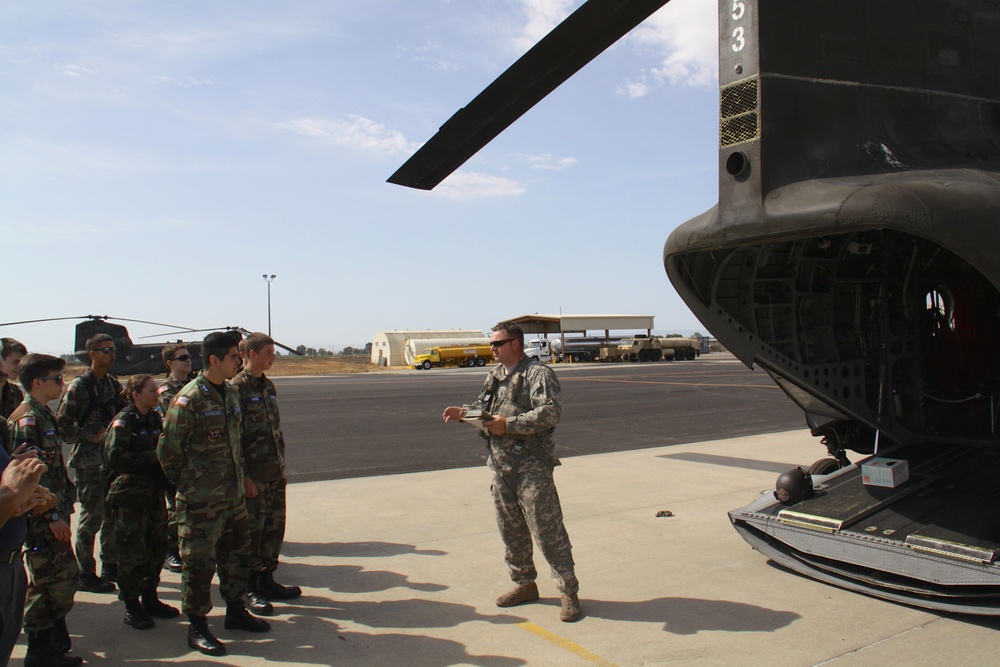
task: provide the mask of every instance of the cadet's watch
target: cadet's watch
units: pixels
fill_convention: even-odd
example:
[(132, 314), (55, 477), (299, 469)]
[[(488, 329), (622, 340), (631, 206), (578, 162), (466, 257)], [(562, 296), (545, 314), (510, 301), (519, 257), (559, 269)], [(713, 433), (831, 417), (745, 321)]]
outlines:
[(47, 521), (50, 523), (61, 520), (60, 514), (55, 511), (51, 511), (47, 517)]

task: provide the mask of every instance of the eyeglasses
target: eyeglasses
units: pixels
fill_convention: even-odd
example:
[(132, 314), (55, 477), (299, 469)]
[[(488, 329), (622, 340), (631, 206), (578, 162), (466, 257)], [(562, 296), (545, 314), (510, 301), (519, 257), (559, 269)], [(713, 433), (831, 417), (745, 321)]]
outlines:
[(496, 348), (501, 347), (507, 343), (508, 343), (516, 339), (509, 338), (507, 339), (503, 339), (494, 341), (490, 341), (490, 346)]
[(95, 351), (100, 352), (107, 355), (115, 354), (116, 348), (114, 347), (103, 347), (101, 348), (95, 348)]
[(63, 376), (61, 374), (57, 375), (45, 376), (37, 379), (41, 381), (53, 380), (57, 383), (61, 384), (63, 380)]
[(177, 361), (184, 362), (191, 360), (191, 355), (187, 354), (183, 355), (181, 355), (174, 357), (173, 361)]

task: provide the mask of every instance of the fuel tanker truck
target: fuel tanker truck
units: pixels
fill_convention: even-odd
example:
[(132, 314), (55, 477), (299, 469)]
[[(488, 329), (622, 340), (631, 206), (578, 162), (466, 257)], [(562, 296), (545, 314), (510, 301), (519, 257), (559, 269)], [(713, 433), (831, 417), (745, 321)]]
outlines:
[(612, 339), (601, 337), (576, 337), (566, 337), (565, 350), (561, 338), (545, 339), (536, 339), (528, 342), (525, 348), (525, 354), (546, 363), (553, 360), (578, 362), (596, 360), (601, 358), (601, 348), (617, 348), (619, 338)]
[(439, 346), (426, 349), (424, 353), (415, 355), (412, 368), (419, 370), (427, 370), (433, 367), (456, 366), (481, 367), (493, 362), (492, 347), (488, 345), (454, 346)]
[(633, 361), (686, 360), (694, 360), (700, 353), (700, 341), (692, 338), (632, 336), (626, 338), (611, 340), (601, 337), (567, 337), (564, 352), (561, 338), (537, 339), (528, 342), (525, 348), (525, 354), (545, 363), (554, 360), (565, 361), (608, 361), (629, 360)]

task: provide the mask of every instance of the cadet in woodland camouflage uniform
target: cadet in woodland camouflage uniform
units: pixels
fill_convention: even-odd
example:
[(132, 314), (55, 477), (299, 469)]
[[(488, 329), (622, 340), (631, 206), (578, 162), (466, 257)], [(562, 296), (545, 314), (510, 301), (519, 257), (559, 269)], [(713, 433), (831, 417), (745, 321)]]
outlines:
[(52, 511), (29, 519), (25, 554), (30, 575), (25, 608), (24, 629), (29, 640), (24, 662), (25, 667), (48, 665), (63, 667), (81, 664), (81, 657), (66, 654), (70, 649), (70, 640), (65, 618), (72, 608), (79, 581), (79, 571), (71, 546), (71, 531), (69, 517), (73, 510), (74, 494), (62, 456), (62, 444), (54, 416), (47, 406), (48, 402), (57, 399), (62, 391), (62, 370), (66, 361), (49, 355), (29, 354), (19, 365), (18, 378), (27, 395), (24, 402), (11, 414), (8, 421), (12, 442), (39, 448), (39, 456), (48, 467), (39, 483), (56, 495), (56, 503)]
[[(192, 366), (192, 357), (185, 344), (181, 343), (172, 343), (164, 346), (161, 352), (161, 357), (169, 371), (167, 378), (159, 388), (159, 410), (161, 417), (165, 415), (172, 400), (176, 395), (189, 381), (189, 376)], [(166, 494), (167, 512), (167, 554), (165, 562), (168, 569), (172, 572), (179, 573), (183, 569), (178, 550), (177, 531), (177, 515), (175, 509), (175, 498), (173, 490), (167, 490)]]
[(523, 330), (513, 322), (501, 322), (494, 327), (491, 342), (493, 354), (500, 364), (489, 373), (477, 401), (469, 407), (449, 406), (442, 415), (445, 422), (462, 420), (472, 409), (494, 417), (482, 423), (488, 441), (489, 465), (494, 474), (492, 488), (498, 526), (506, 548), (505, 560), (515, 587), (497, 599), (497, 606), (507, 607), (539, 599), (532, 553), (532, 536), (549, 564), (556, 584), (562, 595), (560, 619), (568, 623), (578, 619), (580, 610), (571, 544), (565, 526), (552, 472), (559, 462), (554, 453), (553, 432), (561, 417), (561, 390), (553, 369), (525, 356)]
[(156, 448), (162, 429), (162, 421), (158, 409), (158, 384), (150, 375), (135, 375), (128, 379), (124, 393), (130, 404), (115, 416), (104, 438), (105, 460), (111, 476), (107, 501), (114, 524), (118, 561), (119, 598), (126, 604), (124, 623), (136, 629), (148, 629), (154, 626), (153, 617), (173, 618), (179, 615), (179, 610), (158, 600), (157, 589), (166, 550), (166, 526), (167, 522), (164, 492), (169, 486), (156, 457)]
[(244, 496), (243, 475), (244, 466), (240, 443), (241, 420), (238, 393), (226, 382), (235, 375), (239, 356), (237, 349), (238, 339), (226, 332), (212, 332), (202, 342), (203, 371), (179, 392), (167, 411), (157, 454), (167, 478), (176, 488), (176, 507), (180, 524), (178, 530), (180, 553), (184, 566), (182, 574), (182, 606), (191, 623), (188, 635), (188, 646), (209, 655), (224, 655), (227, 648), (210, 632), (206, 617), (211, 608), (211, 582), (218, 562), (221, 593), (227, 604), (225, 627), (265, 633), (271, 626), (247, 612), (243, 601), (250, 564), (248, 518)]
[[(80, 588), (86, 592), (109, 593), (116, 589), (110, 581), (116, 578), (116, 563), (112, 522), (106, 520), (105, 498), (108, 490), (102, 470), (102, 443), (104, 434), (114, 415), (125, 406), (121, 396), (122, 388), (117, 379), (106, 372), (115, 362), (115, 343), (109, 334), (96, 334), (85, 342), (91, 362), (90, 369), (72, 382), (57, 410), (57, 422), (63, 439), (73, 444), (68, 464), (76, 471), (77, 496), (81, 506), (81, 513), (76, 537), (75, 548), (80, 570)], [(94, 554), (95, 537), (100, 532), (101, 577), (97, 575)], [(105, 523), (109, 528), (100, 530)]]
[(23, 400), (23, 393), (19, 387), (12, 382), (8, 382), (8, 378), (16, 378), (18, 366), (23, 357), (27, 355), (27, 350), (23, 344), (12, 338), (5, 337), (0, 340), (0, 418), (6, 419), (11, 413)]
[(251, 569), (247, 587), (247, 603), (250, 610), (267, 616), (273, 611), (269, 601), (273, 599), (294, 599), (302, 594), (298, 586), (283, 586), (275, 581), (273, 573), (277, 566), (284, 535), (286, 515), (286, 481), (284, 456), (285, 448), (276, 399), (276, 387), (263, 373), (272, 367), (276, 357), (274, 342), (268, 335), (256, 331), (239, 343), (245, 366), (232, 383), (239, 393), (243, 421), (241, 438), (245, 469), (244, 483), (251, 529)]

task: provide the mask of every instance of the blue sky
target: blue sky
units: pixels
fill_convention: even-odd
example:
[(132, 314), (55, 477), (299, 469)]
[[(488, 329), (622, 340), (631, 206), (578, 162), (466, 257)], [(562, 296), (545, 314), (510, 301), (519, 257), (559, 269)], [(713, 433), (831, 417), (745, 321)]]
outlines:
[[(0, 218), (7, 260), (1, 322), (91, 314), (164, 322), (194, 328), (236, 325), (263, 331), (268, 326), (265, 273), (278, 275), (271, 285), (273, 336), (283, 343), (335, 349), (366, 344), (379, 329), (489, 328), (498, 318), (534, 312), (653, 314), (658, 332), (705, 331), (676, 295), (662, 268), (662, 245), (672, 229), (717, 201), (717, 6), (703, 0), (675, 0), (550, 95), (431, 193), (390, 185), (384, 181), (459, 108), (469, 101), (581, 2), (558, 0), (317, 0), (143, 3), (96, 1), (5, 3), (0, 10)], [(18, 337), (32, 350), (63, 354), (72, 347), (72, 322), (0, 328), (0, 335)], [(134, 340), (162, 329), (129, 324)]]

